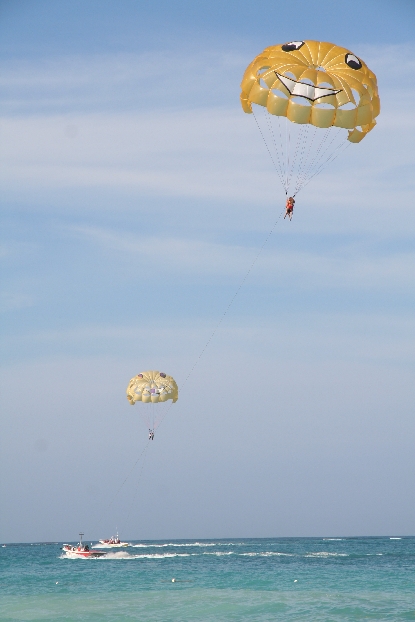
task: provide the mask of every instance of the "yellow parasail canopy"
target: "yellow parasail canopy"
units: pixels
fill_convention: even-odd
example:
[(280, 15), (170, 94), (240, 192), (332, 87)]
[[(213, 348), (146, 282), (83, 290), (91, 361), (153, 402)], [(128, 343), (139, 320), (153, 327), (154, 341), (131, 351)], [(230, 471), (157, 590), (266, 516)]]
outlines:
[(178, 386), (173, 377), (158, 371), (145, 371), (132, 378), (129, 383), (127, 390), (127, 398), (132, 406), (138, 401), (145, 403), (152, 403), (165, 402), (171, 399), (174, 404), (178, 399)]
[(321, 128), (337, 127), (348, 129), (348, 140), (353, 143), (359, 143), (373, 128), (380, 111), (380, 104), (376, 76), (363, 61), (346, 48), (327, 42), (305, 40), (286, 43), (268, 47), (251, 62), (244, 74), (241, 85), (241, 102), (243, 110), (247, 113), (252, 113), (252, 103), (265, 107), (270, 114), (287, 118), (291, 122), (299, 124), (309, 124)]

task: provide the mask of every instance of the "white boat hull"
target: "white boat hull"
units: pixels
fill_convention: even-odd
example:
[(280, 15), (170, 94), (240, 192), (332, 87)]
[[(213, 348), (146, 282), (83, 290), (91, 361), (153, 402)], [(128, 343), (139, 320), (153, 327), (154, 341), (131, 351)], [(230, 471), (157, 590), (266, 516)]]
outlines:
[(98, 545), (97, 543), (94, 548), (115, 548), (128, 547), (130, 543), (125, 542), (115, 543), (106, 543), (100, 540)]

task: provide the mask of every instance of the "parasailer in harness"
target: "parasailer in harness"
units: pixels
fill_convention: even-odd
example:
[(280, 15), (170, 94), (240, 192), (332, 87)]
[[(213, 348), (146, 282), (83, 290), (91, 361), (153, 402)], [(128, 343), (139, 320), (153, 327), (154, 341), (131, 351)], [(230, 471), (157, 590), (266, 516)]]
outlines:
[[(246, 69), (242, 80), (240, 99), (242, 108), (245, 113), (254, 115), (255, 121), (287, 198), (290, 194), (294, 198), (301, 191), (351, 144), (359, 144), (376, 125), (376, 118), (381, 111), (376, 77), (363, 60), (346, 48), (329, 42), (312, 40), (295, 40), (268, 46), (253, 59)], [(287, 207), (287, 215), (291, 220), (292, 210)]]
[(126, 392), (128, 401), (132, 405), (141, 402), (139, 409), (144, 418), (148, 432), (148, 440), (154, 440), (155, 431), (168, 411), (167, 403), (170, 399), (174, 404), (178, 399), (178, 387), (173, 377), (165, 373), (154, 370), (149, 370), (138, 374), (130, 380)]
[(292, 219), (293, 211), (295, 203), (295, 201), (293, 197), (289, 197), (286, 202), (286, 212), (284, 216), (284, 219), (288, 216), (291, 221)]

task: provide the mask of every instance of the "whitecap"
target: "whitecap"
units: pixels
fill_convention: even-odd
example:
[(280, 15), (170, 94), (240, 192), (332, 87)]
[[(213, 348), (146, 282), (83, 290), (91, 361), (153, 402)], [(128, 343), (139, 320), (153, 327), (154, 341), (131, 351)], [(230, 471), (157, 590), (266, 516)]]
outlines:
[(228, 551), (230, 552), (205, 552), (202, 554), (207, 555), (224, 556), (228, 555), (232, 555), (235, 553), (232, 551)]
[(273, 556), (294, 556), (294, 554), (285, 553), (277, 552), (250, 552), (246, 553), (241, 553), (237, 555), (244, 556), (248, 556), (253, 557), (260, 556), (264, 557)]
[(326, 552), (322, 551), (324, 552), (319, 552), (309, 553), (304, 556), (307, 557), (315, 557), (319, 558), (336, 557), (345, 557), (350, 555), (344, 553)]
[(384, 554), (382, 553), (367, 553), (366, 556), (381, 556)]

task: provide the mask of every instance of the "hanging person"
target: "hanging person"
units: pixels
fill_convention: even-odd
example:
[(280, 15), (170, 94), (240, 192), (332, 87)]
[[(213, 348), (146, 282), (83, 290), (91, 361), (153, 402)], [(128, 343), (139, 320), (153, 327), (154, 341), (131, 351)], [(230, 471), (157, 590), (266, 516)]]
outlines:
[(293, 197), (289, 197), (286, 202), (286, 212), (284, 216), (284, 219), (288, 216), (291, 222), (292, 219), (293, 211), (295, 203), (295, 201)]

